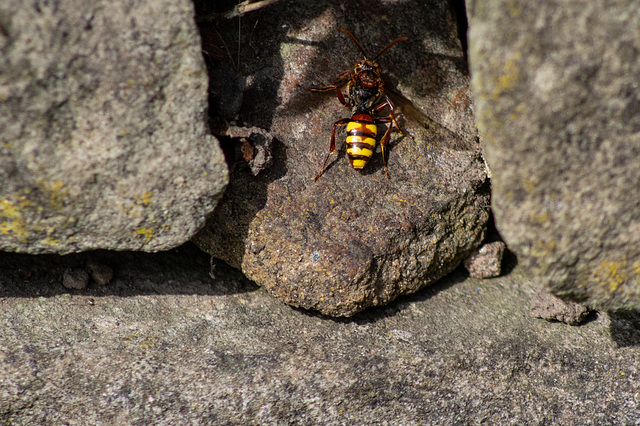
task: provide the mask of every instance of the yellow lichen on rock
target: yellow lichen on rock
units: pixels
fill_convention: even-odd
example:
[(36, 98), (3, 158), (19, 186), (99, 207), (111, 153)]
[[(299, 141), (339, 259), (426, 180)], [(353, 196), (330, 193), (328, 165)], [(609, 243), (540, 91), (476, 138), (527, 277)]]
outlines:
[(145, 239), (145, 243), (147, 243), (152, 239), (155, 237), (155, 233), (153, 229), (151, 228), (147, 228), (141, 227), (136, 229), (135, 233)]
[(26, 242), (28, 231), (20, 209), (21, 207), (16, 205), (11, 201), (6, 198), (0, 201), (0, 216), (3, 220), (0, 221), (0, 233), (11, 236), (10, 238), (16, 237), (20, 242)]

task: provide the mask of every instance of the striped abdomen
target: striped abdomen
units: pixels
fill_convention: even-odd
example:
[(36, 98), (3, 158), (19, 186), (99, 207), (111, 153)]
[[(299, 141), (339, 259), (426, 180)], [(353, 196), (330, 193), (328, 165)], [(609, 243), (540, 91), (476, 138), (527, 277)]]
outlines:
[(376, 143), (377, 127), (372, 117), (368, 114), (354, 114), (347, 126), (347, 131), (348, 135), (346, 139), (348, 157), (353, 168), (360, 171), (367, 163), (372, 156), (375, 149)]

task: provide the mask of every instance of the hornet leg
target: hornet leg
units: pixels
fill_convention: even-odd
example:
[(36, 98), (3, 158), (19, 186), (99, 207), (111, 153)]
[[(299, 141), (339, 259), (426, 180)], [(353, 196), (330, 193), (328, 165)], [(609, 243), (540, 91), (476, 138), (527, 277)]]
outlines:
[(390, 179), (390, 176), (388, 170), (387, 161), (385, 153), (385, 149), (390, 138), (390, 135), (393, 127), (393, 123), (394, 119), (390, 117), (378, 119), (375, 120), (376, 124), (389, 123), (389, 126), (380, 142), (383, 161), (387, 178)]
[(393, 122), (396, 126), (397, 130), (404, 136), (413, 138), (413, 136), (402, 131), (402, 130), (396, 120), (395, 115), (395, 108), (388, 96), (385, 96), (386, 100), (385, 102), (381, 104), (374, 108), (374, 110), (378, 112), (381, 111), (388, 106), (390, 111), (389, 116)]
[(330, 158), (336, 148), (335, 141), (336, 126), (343, 126), (347, 124), (351, 121), (350, 118), (345, 118), (340, 120), (339, 120), (334, 123), (332, 132), (330, 144), (329, 153), (326, 158), (323, 166), (321, 170), (313, 179), (315, 182), (323, 174), (327, 167)]
[(394, 124), (399, 132), (406, 137), (413, 137), (412, 135), (404, 133), (397, 122), (395, 117), (394, 106), (388, 97), (386, 97), (386, 101), (373, 109), (376, 111), (381, 111), (388, 106), (390, 111), (388, 117), (380, 118), (375, 120), (376, 124), (389, 123), (389, 126), (383, 137), (380, 142), (383, 161), (387, 178), (390, 179), (390, 176), (388, 171), (387, 160), (385, 153), (385, 149), (388, 143), (392, 129)]
[(340, 74), (331, 84), (324, 87), (318, 88), (311, 88), (308, 90), (319, 92), (327, 92), (331, 91), (336, 90), (337, 98), (342, 104), (348, 108), (352, 107), (345, 99), (340, 89), (346, 82), (352, 78), (353, 72), (349, 70)]

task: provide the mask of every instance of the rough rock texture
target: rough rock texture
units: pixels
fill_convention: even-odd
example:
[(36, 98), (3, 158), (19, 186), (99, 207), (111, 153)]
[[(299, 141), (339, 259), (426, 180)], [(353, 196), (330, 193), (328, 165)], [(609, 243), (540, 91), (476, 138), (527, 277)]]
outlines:
[(470, 275), (475, 278), (488, 278), (500, 276), (505, 246), (504, 242), (500, 241), (495, 241), (483, 245), (468, 256), (463, 262)]
[(579, 328), (535, 319), (529, 313), (529, 300), (539, 286), (511, 264), (504, 267), (510, 273), (494, 280), (471, 279), (461, 270), (435, 285), (381, 308), (368, 310), (348, 319), (336, 320), (290, 308), (220, 263), (214, 270), (215, 280), (209, 277), (208, 255), (185, 246), (167, 253), (94, 253), (96, 261), (113, 267), (114, 277), (108, 286), (89, 285), (86, 290), (69, 292), (61, 284), (60, 262), (83, 264), (86, 258), (0, 254), (0, 424), (23, 425), (54, 424), (87, 425), (293, 424), (297, 425), (540, 424), (636, 424), (640, 418), (638, 362), (640, 355), (640, 316), (636, 313), (600, 315)]
[(583, 305), (573, 302), (566, 302), (551, 294), (541, 290), (532, 298), (530, 306), (532, 315), (550, 321), (558, 321), (566, 323), (570, 325), (578, 325), (593, 311)]
[(637, 86), (640, 69), (640, 15), (636, 1), (595, 2), (545, 0), (538, 2), (513, 2), (506, 0), (478, 1), (467, 1), (469, 15), (469, 56), (481, 138), (486, 142), (486, 159), (492, 170), (493, 203), (496, 225), (509, 248), (515, 252), (523, 266), (541, 279), (552, 293), (606, 309), (640, 308), (640, 198), (636, 195), (640, 182), (640, 93)]
[(62, 0), (53, 2), (39, 1), (5, 0), (0, 3), (0, 212), (0, 250), (35, 253), (50, 252), (63, 253), (98, 248), (156, 251), (170, 248), (185, 242), (197, 231), (218, 200), (227, 180), (226, 166), (217, 141), (208, 134), (206, 119), (208, 81), (194, 19), (193, 4), (188, 0), (96, 1)]
[[(241, 40), (240, 69), (247, 75), (242, 95), (243, 103), (237, 109), (237, 121), (268, 130), (274, 138), (271, 166), (256, 175), (246, 166), (235, 164), (229, 188), (204, 230), (193, 240), (203, 249), (242, 271), (250, 278), (287, 303), (336, 316), (349, 316), (367, 307), (388, 303), (399, 295), (413, 292), (452, 271), (484, 239), (489, 203), (485, 166), (479, 154), (465, 62), (447, 1), (412, 1), (368, 8), (369, 2), (355, 0), (335, 9), (334, 2), (304, 3), (304, 7), (282, 2), (242, 19), (248, 29)], [(395, 45), (378, 58), (386, 79), (413, 104), (398, 98), (395, 103), (403, 113), (399, 123), (416, 138), (404, 138), (394, 132), (388, 156), (391, 179), (386, 179), (379, 149), (362, 172), (353, 171), (346, 157), (344, 146), (345, 132), (340, 130), (337, 137), (338, 150), (328, 168), (316, 183), (312, 179), (319, 171), (328, 152), (333, 122), (351, 115), (351, 111), (343, 107), (334, 94), (313, 93), (304, 88), (324, 86), (363, 57), (351, 40), (337, 29), (349, 28), (371, 56), (400, 35), (410, 40)], [(218, 23), (219, 33), (202, 24), (204, 47), (220, 45), (219, 32), (232, 40), (238, 35), (234, 24)], [(227, 82), (237, 82), (220, 63), (229, 58), (210, 48), (213, 68), (226, 70), (221, 78)], [(355, 24), (359, 22), (372, 22), (383, 15), (386, 23), (375, 28)], [(225, 120), (233, 120), (236, 110), (218, 110)], [(231, 96), (220, 89), (218, 96)], [(272, 24), (254, 26), (257, 21)]]

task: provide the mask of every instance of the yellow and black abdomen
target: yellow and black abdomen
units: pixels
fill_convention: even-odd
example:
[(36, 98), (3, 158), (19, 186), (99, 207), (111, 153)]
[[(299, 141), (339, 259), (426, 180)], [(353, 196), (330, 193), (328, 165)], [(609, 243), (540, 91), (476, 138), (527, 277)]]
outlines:
[(347, 147), (347, 152), (349, 160), (353, 168), (357, 170), (364, 168), (373, 154), (376, 144), (377, 127), (372, 117), (367, 114), (354, 114), (347, 126), (347, 131), (348, 135), (346, 139)]

